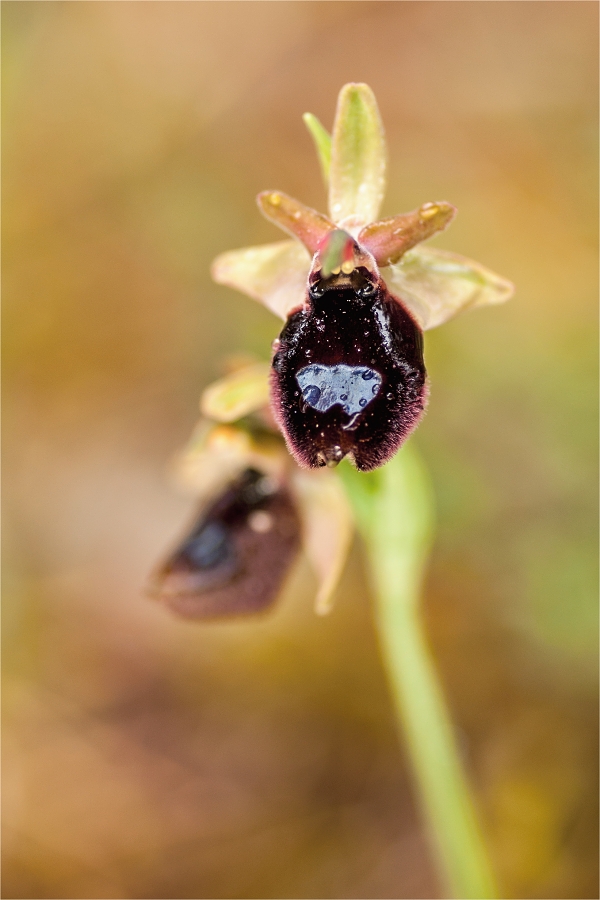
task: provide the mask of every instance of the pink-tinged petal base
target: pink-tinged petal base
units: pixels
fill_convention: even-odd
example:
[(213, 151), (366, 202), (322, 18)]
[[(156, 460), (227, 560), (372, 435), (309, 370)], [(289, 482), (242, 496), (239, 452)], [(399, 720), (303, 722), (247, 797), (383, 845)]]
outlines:
[(298, 239), (304, 245), (311, 256), (320, 248), (329, 233), (337, 227), (327, 217), (304, 205), (298, 201), (281, 192), (266, 191), (259, 194), (257, 200), (258, 205), (264, 216), (289, 234)]

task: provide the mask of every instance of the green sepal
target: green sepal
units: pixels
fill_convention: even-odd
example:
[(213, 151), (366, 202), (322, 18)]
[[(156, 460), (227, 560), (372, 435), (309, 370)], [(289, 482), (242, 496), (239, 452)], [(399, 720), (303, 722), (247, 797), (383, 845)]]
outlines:
[(428, 330), (444, 323), (465, 310), (505, 302), (514, 294), (514, 288), (511, 282), (503, 278), (484, 266), (464, 256), (436, 248), (419, 245), (405, 253), (399, 263), (381, 269), (381, 274), (388, 288), (411, 312), (423, 330)]
[(338, 224), (349, 218), (363, 226), (377, 219), (385, 188), (386, 152), (384, 132), (375, 97), (368, 85), (351, 83), (344, 86), (340, 92), (332, 136), (329, 199), (329, 209), (332, 220)]

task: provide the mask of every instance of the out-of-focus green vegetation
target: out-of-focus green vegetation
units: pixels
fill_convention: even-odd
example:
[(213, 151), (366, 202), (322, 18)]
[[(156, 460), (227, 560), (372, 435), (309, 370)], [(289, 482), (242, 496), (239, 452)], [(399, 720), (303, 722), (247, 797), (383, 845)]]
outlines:
[(192, 512), (191, 501), (171, 490), (165, 465), (196, 422), (199, 390), (219, 372), (223, 355), (244, 351), (266, 358), (279, 323), (256, 304), (209, 282), (209, 262), (220, 251), (279, 238), (253, 205), (257, 191), (276, 187), (324, 210), (324, 189), (301, 114), (309, 108), (329, 127), (338, 90), (347, 80), (367, 81), (376, 93), (388, 134), (390, 181), (383, 215), (412, 209), (426, 200), (445, 199), (459, 207), (458, 221), (436, 243), (479, 260), (517, 283), (517, 296), (505, 307), (472, 312), (425, 337), (432, 401), (417, 441), (432, 470), (438, 505), (438, 534), (424, 596), (428, 624), (501, 880), (511, 897), (597, 897), (597, 540), (596, 509), (597, 411), (597, 6), (587, 3), (3, 3), (4, 385), (4, 897), (430, 897), (439, 895), (395, 732), (389, 697), (377, 654), (360, 554), (354, 553), (330, 618), (314, 618), (309, 570), (300, 561), (274, 614), (265, 619), (209, 626), (176, 621), (142, 595), (146, 575)]

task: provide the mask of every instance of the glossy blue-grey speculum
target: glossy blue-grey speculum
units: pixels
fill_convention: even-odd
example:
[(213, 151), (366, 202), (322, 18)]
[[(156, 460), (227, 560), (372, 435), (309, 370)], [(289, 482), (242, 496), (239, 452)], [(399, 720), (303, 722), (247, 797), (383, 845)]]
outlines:
[(222, 564), (231, 552), (226, 529), (220, 522), (207, 522), (202, 528), (189, 539), (184, 551), (190, 562), (201, 569), (207, 569)]
[(340, 364), (332, 366), (315, 364), (304, 367), (295, 375), (301, 389), (303, 398), (307, 404), (318, 411), (325, 412), (336, 404), (341, 405), (345, 413), (352, 416), (362, 411), (374, 398), (379, 392), (382, 382), (381, 374), (370, 368)]

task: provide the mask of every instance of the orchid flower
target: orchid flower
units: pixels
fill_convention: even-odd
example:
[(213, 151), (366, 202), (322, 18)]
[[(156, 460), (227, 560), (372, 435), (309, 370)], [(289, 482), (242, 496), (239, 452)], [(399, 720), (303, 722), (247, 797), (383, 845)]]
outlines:
[(332, 138), (312, 115), (304, 116), (316, 144), (329, 185), (329, 218), (276, 190), (257, 195), (262, 214), (292, 236), (291, 240), (224, 253), (212, 264), (213, 279), (244, 292), (287, 321), (274, 347), (270, 380), (271, 407), (289, 449), (299, 465), (306, 467), (336, 466), (346, 455), (360, 471), (368, 471), (388, 462), (418, 424), (425, 409), (428, 392), (423, 355), (422, 331), (440, 325), (464, 309), (501, 302), (512, 294), (512, 285), (478, 263), (447, 251), (421, 246), (423, 241), (449, 226), (457, 210), (446, 201), (427, 202), (412, 212), (378, 220), (385, 184), (385, 139), (376, 101), (368, 85), (347, 84), (340, 93)]

